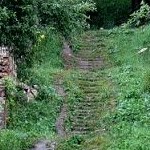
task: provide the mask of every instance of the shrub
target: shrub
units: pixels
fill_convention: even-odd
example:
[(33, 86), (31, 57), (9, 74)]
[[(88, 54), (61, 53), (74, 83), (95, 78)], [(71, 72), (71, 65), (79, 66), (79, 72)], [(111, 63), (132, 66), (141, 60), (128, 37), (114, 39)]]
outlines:
[(20, 59), (25, 61), (29, 59), (32, 54), (31, 48), (37, 42), (38, 38), (43, 30), (46, 28), (52, 27), (66, 36), (70, 35), (70, 33), (75, 31), (79, 31), (84, 28), (87, 24), (86, 23), (87, 15), (86, 17), (86, 12), (90, 10), (94, 10), (94, 3), (90, 0), (86, 1), (78, 0), (71, 1), (73, 0), (57, 0), (59, 1), (51, 0), (47, 0), (43, 2), (42, 0), (38, 1), (34, 0), (26, 0), (14, 1), (6, 0), (0, 2), (0, 45), (6, 45), (11, 47), (17, 59)]
[(146, 24), (150, 22), (150, 6), (143, 1), (142, 1), (140, 9), (131, 14), (130, 17), (131, 17), (126, 24), (123, 25), (126, 27), (138, 27), (142, 25)]

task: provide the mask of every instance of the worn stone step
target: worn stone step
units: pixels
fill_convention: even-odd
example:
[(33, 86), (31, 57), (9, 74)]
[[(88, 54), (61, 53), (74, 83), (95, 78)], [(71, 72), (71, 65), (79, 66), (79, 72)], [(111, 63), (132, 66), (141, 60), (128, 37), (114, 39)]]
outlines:
[[(95, 99), (85, 99), (80, 101), (79, 104), (83, 105), (81, 104), (83, 103), (87, 103), (95, 105), (101, 105), (101, 103), (102, 103), (100, 98), (98, 99), (99, 98)], [(75, 102), (75, 104), (76, 104), (76, 103)]]
[(76, 69), (87, 70), (93, 70), (95, 68), (92, 66), (79, 66), (75, 68), (78, 68)]
[(76, 131), (80, 131), (78, 132), (87, 131), (85, 132), (90, 131), (91, 131), (91, 128), (87, 127), (73, 127), (73, 129), (71, 130)]
[(80, 77), (79, 76), (78, 80), (85, 81), (92, 81), (90, 82), (100, 81), (100, 79), (98, 78), (88, 78), (84, 77), (86, 78)]
[(88, 112), (90, 113), (86, 113), (80, 112), (82, 113), (76, 112), (75, 111), (71, 117), (70, 116), (70, 121), (71, 119), (73, 123), (74, 121), (75, 120), (83, 120), (81, 119), (86, 120), (92, 119), (91, 120), (97, 116), (98, 115), (100, 114), (97, 112), (96, 113), (96, 109), (94, 113)]
[(75, 105), (78, 106), (80, 105), (85, 106), (89, 106), (90, 108), (90, 105), (92, 109), (92, 106), (96, 106), (100, 107), (102, 105), (100, 101), (79, 101), (81, 102), (76, 102)]
[(81, 102), (74, 102), (76, 103), (74, 104), (78, 106), (79, 105), (86, 106), (90, 106), (88, 107), (92, 106), (90, 107), (94, 106), (97, 106), (98, 104), (98, 102), (94, 102), (88, 101), (89, 102), (83, 101), (79, 101)]
[(86, 93), (85, 97), (86, 95), (86, 98), (90, 97), (89, 98), (93, 97), (91, 98), (96, 98), (100, 97), (101, 93)]
[(80, 88), (83, 87), (83, 88), (86, 87), (96, 87), (100, 86), (99, 83), (91, 82), (81, 81), (78, 83)]
[(75, 135), (85, 135), (90, 132), (88, 131), (89, 132), (85, 131), (73, 131), (71, 132)]
[(86, 58), (84, 57), (79, 57), (81, 56), (75, 58), (77, 59), (75, 60), (80, 61), (86, 61), (90, 62), (95, 61), (102, 61), (103, 59), (99, 57), (93, 57), (95, 58), (91, 57)]
[(72, 123), (73, 127), (75, 125), (83, 126), (82, 125), (90, 126), (88, 125), (94, 125), (98, 122), (97, 121), (96, 117), (93, 118), (89, 120), (88, 118), (88, 120), (84, 120), (79, 118), (73, 120)]
[(85, 110), (79, 109), (80, 110), (75, 110), (75, 114), (76, 112), (81, 113), (95, 113), (97, 111), (94, 109), (89, 109)]
[(92, 114), (90, 115), (85, 115), (87, 116), (82, 115), (78, 116), (79, 115), (75, 115), (72, 119), (77, 120), (75, 119), (80, 120), (78, 119), (83, 120), (90, 120), (96, 117), (94, 116), (96, 115)]
[(81, 105), (74, 105), (73, 107), (76, 111), (78, 108), (78, 110), (80, 109), (85, 110), (90, 109), (94, 110), (92, 109), (97, 109), (97, 106), (92, 105), (94, 106), (90, 105), (83, 105), (79, 104)]
[(95, 90), (97, 89), (93, 90), (89, 90), (91, 89), (83, 90), (85, 89), (81, 90), (86, 94), (88, 93), (88, 94), (92, 93), (95, 94), (96, 92), (96, 94), (100, 92), (100, 90), (99, 89)]
[(77, 64), (75, 65), (88, 66), (94, 66), (92, 67), (97, 66), (101, 66), (102, 61), (79, 61), (75, 63)]
[(83, 90), (97, 90), (101, 87), (98, 86), (78, 86)]

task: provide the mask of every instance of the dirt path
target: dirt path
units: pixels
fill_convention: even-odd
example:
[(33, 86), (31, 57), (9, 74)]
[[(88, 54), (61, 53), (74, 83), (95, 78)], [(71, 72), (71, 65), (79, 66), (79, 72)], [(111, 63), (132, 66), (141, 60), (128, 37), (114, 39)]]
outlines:
[[(54, 87), (57, 93), (61, 98), (62, 96), (63, 102), (63, 103), (61, 107), (59, 116), (56, 121), (55, 125), (56, 131), (59, 137), (64, 137), (66, 136), (65, 125), (64, 126), (65, 121), (67, 118), (67, 109), (66, 98), (66, 94), (65, 90), (63, 86), (63, 81), (62, 76), (61, 78), (58, 74), (58, 78), (57, 76), (54, 82)], [(36, 144), (35, 144), (33, 149), (30, 150), (56, 150), (57, 143), (56, 142), (46, 141), (48, 140), (44, 140), (40, 141)], [(62, 56), (65, 61), (65, 65), (64, 63), (65, 69), (66, 69), (70, 68), (71, 60), (69, 59), (72, 55), (71, 51), (72, 52), (69, 48), (67, 44), (68, 43), (64, 43), (64, 46)]]
[(63, 80), (60, 79), (56, 79), (55, 86), (55, 88), (58, 94), (59, 95), (61, 96), (63, 100), (63, 104), (61, 108), (60, 114), (56, 121), (56, 125), (55, 125), (56, 127), (56, 131), (58, 135), (62, 137), (66, 136), (65, 128), (64, 123), (67, 117), (67, 108), (66, 99), (66, 95), (63, 85)]

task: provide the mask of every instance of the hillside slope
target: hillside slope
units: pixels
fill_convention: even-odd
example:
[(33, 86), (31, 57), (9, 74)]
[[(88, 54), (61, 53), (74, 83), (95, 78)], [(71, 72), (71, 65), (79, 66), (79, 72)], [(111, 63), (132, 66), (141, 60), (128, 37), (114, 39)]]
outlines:
[[(150, 123), (149, 120), (150, 96), (149, 92), (150, 78), (149, 68), (150, 68), (149, 36), (150, 27), (149, 26), (141, 30), (118, 29), (118, 28), (111, 30), (104, 30), (87, 32), (77, 38), (76, 45), (78, 49), (74, 56), (75, 56), (75, 63), (69, 71), (71, 72), (67, 75), (65, 83), (68, 94), (69, 117), (66, 124), (68, 131), (71, 135), (64, 141), (60, 142), (57, 150), (74, 150), (72, 149), (91, 150), (95, 149), (98, 150), (104, 149), (119, 150), (134, 150), (136, 149), (149, 150), (149, 134), (150, 136), (149, 127)], [(143, 47), (147, 50), (142, 51)]]

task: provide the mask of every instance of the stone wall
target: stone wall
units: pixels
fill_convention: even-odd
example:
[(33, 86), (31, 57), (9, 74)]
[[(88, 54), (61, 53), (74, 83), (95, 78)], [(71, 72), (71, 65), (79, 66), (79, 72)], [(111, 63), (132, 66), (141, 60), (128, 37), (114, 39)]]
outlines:
[(9, 48), (7, 47), (2, 46), (1, 48), (0, 46), (0, 129), (5, 128), (6, 126), (6, 121), (7, 113), (6, 106), (6, 102), (5, 87), (3, 82), (4, 78), (8, 76), (12, 77), (16, 77), (16, 65), (15, 65), (13, 57), (9, 54)]

